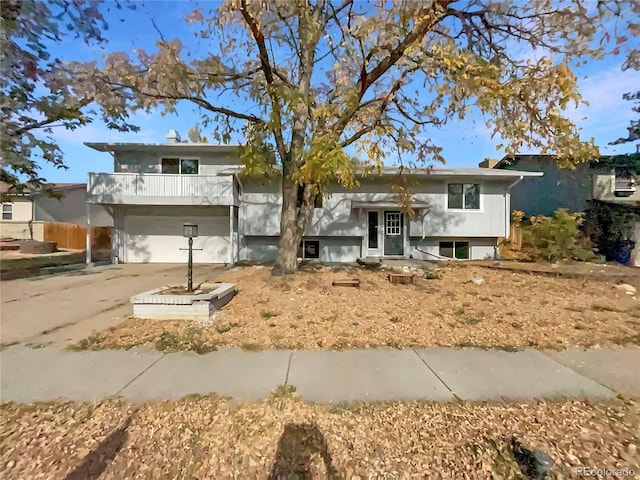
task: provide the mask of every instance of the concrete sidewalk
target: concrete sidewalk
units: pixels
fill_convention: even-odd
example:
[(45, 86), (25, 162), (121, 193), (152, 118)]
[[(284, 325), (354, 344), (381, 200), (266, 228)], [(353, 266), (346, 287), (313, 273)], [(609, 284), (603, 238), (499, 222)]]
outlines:
[(561, 352), (543, 352), (528, 350), (514, 353), (494, 350), (435, 348), (397, 350), (383, 349), (336, 351), (297, 351), (273, 350), (250, 352), (228, 348), (204, 355), (189, 353), (166, 354), (139, 347), (126, 351), (71, 352), (52, 348), (33, 349), (20, 345), (0, 351), (0, 401), (26, 402), (65, 399), (95, 402), (107, 397), (120, 396), (135, 402), (162, 399), (177, 399), (190, 394), (216, 393), (242, 401), (260, 400), (281, 384), (293, 385), (304, 400), (318, 402), (420, 400), (442, 401), (465, 400), (512, 401), (532, 399), (585, 398), (613, 398), (619, 393), (630, 396), (640, 396), (640, 348), (583, 350), (572, 349)]

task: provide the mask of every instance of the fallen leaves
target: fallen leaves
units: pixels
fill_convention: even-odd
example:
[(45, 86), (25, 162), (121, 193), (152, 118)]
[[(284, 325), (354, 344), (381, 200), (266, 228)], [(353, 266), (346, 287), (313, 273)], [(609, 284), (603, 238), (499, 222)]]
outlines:
[[(435, 404), (415, 402), (324, 406), (305, 403), (293, 393), (250, 404), (239, 404), (214, 396), (189, 397), (176, 402), (155, 402), (134, 407), (119, 400), (108, 400), (95, 405), (71, 403), (23, 405), (11, 403), (0, 406), (0, 474), (3, 478), (61, 478), (97, 464), (102, 468), (100, 479), (144, 478), (264, 478), (274, 472), (309, 473), (314, 478), (324, 478), (330, 470), (342, 478), (513, 478), (520, 472), (509, 446), (509, 440), (514, 434), (523, 445), (546, 452), (555, 462), (552, 478), (572, 478), (572, 467), (585, 466), (603, 468), (638, 468), (640, 460), (635, 446), (640, 442), (639, 430), (640, 407), (634, 400), (597, 403), (574, 401), (506, 404), (455, 403)], [(124, 424), (123, 436), (113, 445), (114, 432), (120, 432)]]
[[(513, 349), (529, 347), (562, 349), (572, 345), (585, 346), (636, 345), (640, 343), (640, 306), (636, 300), (603, 280), (556, 278), (460, 265), (440, 269), (436, 278), (426, 279), (417, 274), (414, 285), (391, 285), (385, 271), (370, 271), (357, 268), (334, 271), (326, 267), (286, 277), (272, 277), (268, 269), (246, 268), (225, 272), (215, 280), (236, 283), (239, 294), (216, 315), (212, 327), (187, 321), (160, 321), (129, 319), (114, 328), (101, 332), (97, 342), (86, 342), (89, 349), (126, 348), (141, 344), (155, 345), (170, 335), (177, 349), (212, 350), (217, 344), (244, 348), (331, 349), (364, 348), (380, 346), (402, 347), (443, 346), (475, 346)], [(361, 288), (331, 287), (332, 280), (347, 276), (360, 279)], [(480, 277), (484, 282), (468, 283)]]

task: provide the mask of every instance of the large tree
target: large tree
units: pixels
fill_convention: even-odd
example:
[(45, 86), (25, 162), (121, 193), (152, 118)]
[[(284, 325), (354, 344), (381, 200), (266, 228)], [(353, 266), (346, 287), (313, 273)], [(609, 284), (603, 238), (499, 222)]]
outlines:
[[(506, 153), (515, 153), (521, 145), (558, 156), (561, 163), (585, 161), (599, 156), (593, 141), (582, 141), (575, 125), (562, 112), (581, 100), (572, 68), (578, 61), (604, 55), (610, 42), (620, 48), (634, 43), (623, 35), (637, 34), (640, 5), (634, 0), (586, 2), (575, 0), (535, 0), (524, 2), (503, 0), (359, 1), (297, 0), (227, 1), (213, 11), (195, 10), (185, 19), (199, 26), (195, 36), (205, 48), (191, 48), (178, 39), (168, 39), (156, 28), (159, 36), (155, 52), (138, 51), (135, 59), (121, 52), (107, 56), (103, 64), (70, 65), (70, 75), (93, 79), (88, 83), (99, 92), (118, 87), (118, 99), (102, 96), (102, 106), (118, 115), (140, 109), (160, 108), (165, 112), (173, 111), (179, 102), (191, 102), (201, 110), (201, 127), (219, 141), (228, 141), (234, 131), (244, 131), (248, 142), (241, 154), (249, 172), (281, 170), (282, 193), (281, 230), (275, 273), (295, 273), (297, 248), (311, 214), (316, 195), (322, 195), (330, 181), (349, 187), (355, 184), (356, 158), (373, 172), (390, 156), (402, 167), (442, 161), (441, 148), (430, 140), (432, 130), (454, 118), (463, 119), (473, 110), (481, 112), (493, 134), (504, 139)], [(628, 51), (627, 62), (638, 65), (637, 50)]]
[[(92, 44), (102, 44), (105, 40), (103, 33), (107, 26), (98, 8), (99, 1), (77, 0), (1, 0), (0, 5), (0, 64), (2, 68), (0, 76), (0, 180), (8, 185), (8, 193), (19, 193), (27, 189), (41, 189), (46, 179), (41, 176), (41, 167), (46, 163), (58, 168), (65, 168), (63, 153), (51, 135), (54, 128), (74, 129), (90, 123), (93, 117), (89, 106), (95, 97), (78, 86), (83, 82), (81, 77), (68, 77), (63, 61), (52, 54), (52, 50), (66, 39), (74, 39)], [(130, 127), (116, 117), (111, 122), (112, 126), (126, 130)], [(43, 189), (49, 193), (54, 193), (49, 189)], [(117, 3), (111, 5), (119, 7)]]

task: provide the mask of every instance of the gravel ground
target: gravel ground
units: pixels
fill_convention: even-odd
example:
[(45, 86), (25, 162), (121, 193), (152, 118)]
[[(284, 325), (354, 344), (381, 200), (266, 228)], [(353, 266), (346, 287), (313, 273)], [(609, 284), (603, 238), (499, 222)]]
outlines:
[[(451, 265), (436, 270), (441, 278), (425, 280), (417, 270), (414, 285), (391, 285), (387, 279), (388, 272), (356, 268), (333, 270), (327, 267), (312, 268), (287, 277), (272, 277), (268, 268), (247, 267), (224, 272), (215, 281), (236, 283), (239, 293), (214, 319), (210, 326), (186, 321), (160, 321), (130, 319), (115, 327), (92, 336), (80, 344), (80, 348), (126, 348), (145, 343), (165, 351), (182, 350), (208, 351), (220, 344), (245, 348), (338, 349), (376, 347), (473, 346), (510, 349), (527, 347), (561, 349), (571, 346), (592, 346), (640, 345), (640, 301), (615, 287), (615, 283), (598, 279), (555, 278), (501, 270), (491, 270), (477, 266)], [(332, 286), (332, 280), (358, 277), (361, 288)]]

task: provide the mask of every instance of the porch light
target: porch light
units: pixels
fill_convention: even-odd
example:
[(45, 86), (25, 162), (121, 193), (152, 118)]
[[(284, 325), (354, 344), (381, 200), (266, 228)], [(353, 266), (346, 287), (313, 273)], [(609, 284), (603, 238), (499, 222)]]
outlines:
[(194, 238), (198, 236), (198, 225), (196, 224), (190, 223), (186, 223), (184, 224), (183, 225), (183, 236), (187, 238)]

